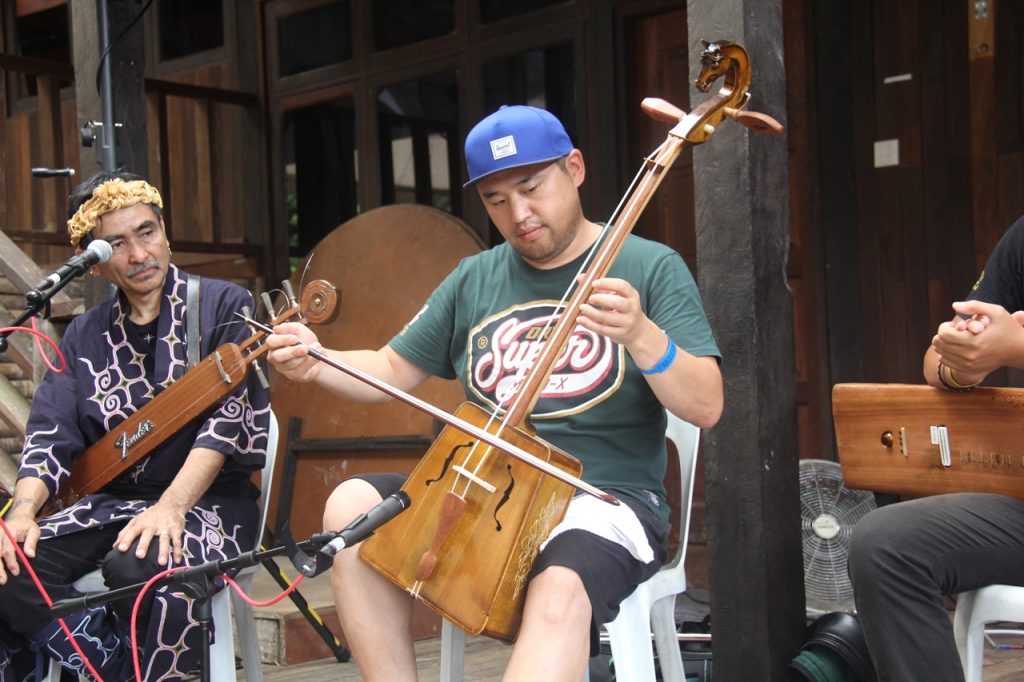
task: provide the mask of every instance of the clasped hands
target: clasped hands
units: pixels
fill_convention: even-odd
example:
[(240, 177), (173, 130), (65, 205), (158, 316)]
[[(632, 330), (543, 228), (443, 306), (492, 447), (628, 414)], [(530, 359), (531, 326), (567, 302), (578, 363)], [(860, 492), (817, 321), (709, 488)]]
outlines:
[(971, 300), (953, 303), (953, 309), (960, 318), (940, 325), (932, 340), (932, 346), (938, 355), (940, 362), (954, 372), (958, 383), (969, 384), (980, 381), (991, 372), (1003, 366), (1021, 367), (1024, 362), (1024, 311), (1008, 312), (1000, 305)]

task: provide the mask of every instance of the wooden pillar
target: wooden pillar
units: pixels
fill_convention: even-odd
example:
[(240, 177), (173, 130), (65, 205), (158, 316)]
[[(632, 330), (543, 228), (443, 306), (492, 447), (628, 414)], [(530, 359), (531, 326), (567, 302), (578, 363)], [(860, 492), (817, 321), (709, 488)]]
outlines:
[[(798, 652), (804, 636), (805, 612), (800, 525), (792, 298), (785, 279), (789, 245), (787, 137), (762, 137), (726, 120), (709, 142), (694, 149), (694, 166), (699, 286), (724, 359), (725, 411), (719, 424), (705, 433), (704, 444), (712, 631), (716, 677), (728, 680), (789, 680), (788, 663)], [(752, 67), (750, 111), (762, 111), (785, 123), (786, 82), (783, 61), (782, 0), (721, 0), (711, 3), (689, 0), (687, 15), (692, 79), (699, 63), (700, 39), (737, 41), (749, 51)], [(699, 104), (707, 95), (692, 91), (691, 106)]]

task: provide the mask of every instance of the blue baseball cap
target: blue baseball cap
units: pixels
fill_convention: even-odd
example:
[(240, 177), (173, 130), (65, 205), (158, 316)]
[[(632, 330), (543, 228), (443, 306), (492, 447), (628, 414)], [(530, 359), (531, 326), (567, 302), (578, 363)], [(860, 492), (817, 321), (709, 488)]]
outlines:
[(562, 124), (554, 115), (543, 109), (522, 105), (506, 105), (477, 123), (467, 136), (465, 143), (465, 156), (470, 179), (463, 187), (468, 187), (486, 176), (504, 170), (558, 159), (568, 155), (574, 148)]

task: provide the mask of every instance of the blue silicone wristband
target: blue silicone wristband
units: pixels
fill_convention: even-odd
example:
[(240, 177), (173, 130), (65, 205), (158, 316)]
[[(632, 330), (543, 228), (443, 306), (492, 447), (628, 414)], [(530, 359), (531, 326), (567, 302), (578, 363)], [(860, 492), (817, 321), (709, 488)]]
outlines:
[(665, 333), (668, 340), (668, 347), (660, 360), (652, 367), (648, 369), (639, 369), (640, 373), (646, 375), (660, 374), (667, 370), (671, 365), (676, 357), (677, 347), (675, 343)]

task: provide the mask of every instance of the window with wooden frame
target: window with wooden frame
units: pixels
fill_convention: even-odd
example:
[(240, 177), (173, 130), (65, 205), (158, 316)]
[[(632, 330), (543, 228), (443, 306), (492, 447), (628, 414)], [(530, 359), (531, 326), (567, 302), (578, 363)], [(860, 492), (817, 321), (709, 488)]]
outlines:
[[(18, 109), (21, 101), (35, 98), (38, 93), (38, 78), (46, 69), (43, 62), (70, 68), (72, 63), (70, 34), (69, 11), (66, 0), (17, 0), (13, 3), (4, 3), (4, 17), (6, 53), (12, 55), (39, 62), (42, 68), (31, 68), (31, 62), (25, 62), (23, 69), (14, 68), (9, 70), (7, 81), (9, 108)], [(67, 76), (58, 78), (58, 87), (70, 87), (72, 83), (69, 70)]]
[(235, 48), (235, 2), (223, 0), (152, 0), (152, 4), (143, 4), (140, 10), (147, 14), (148, 32), (153, 38), (147, 46), (147, 61), (154, 75), (163, 76), (189, 69), (206, 66), (215, 61), (229, 61)]
[(176, 60), (217, 49), (225, 46), (225, 14), (222, 0), (157, 0), (159, 62), (164, 62)]
[[(490, 1), (422, 0), (267, 0), (263, 5), (267, 86), (272, 116), (272, 185), (276, 213), (288, 224), (288, 252), (294, 257), (304, 254), (331, 229), (357, 213), (385, 204), (418, 203), (448, 211), (477, 228), (486, 241), (501, 239), (496, 230), (487, 227), (487, 216), (472, 188), (464, 189), (463, 139), (472, 123), (504, 104), (531, 104), (547, 108), (563, 120), (574, 141), (583, 116), (577, 101), (584, 75), (581, 58), (584, 53), (583, 0), (533, 0), (509, 8)], [(329, 206), (329, 214), (318, 215), (304, 203), (303, 196), (317, 196)], [(344, 136), (338, 136), (340, 108), (344, 109)], [(326, 198), (327, 184), (335, 194)]]
[(292, 270), (299, 266), (302, 257), (337, 226), (359, 213), (358, 141), (355, 125), (355, 113), (352, 96), (342, 95), (328, 100), (313, 102), (286, 110), (282, 115), (281, 153), (284, 205), (286, 215), (288, 252)]

